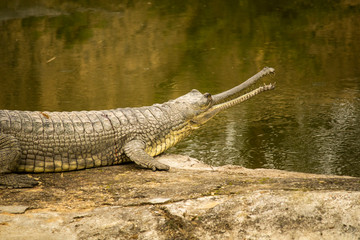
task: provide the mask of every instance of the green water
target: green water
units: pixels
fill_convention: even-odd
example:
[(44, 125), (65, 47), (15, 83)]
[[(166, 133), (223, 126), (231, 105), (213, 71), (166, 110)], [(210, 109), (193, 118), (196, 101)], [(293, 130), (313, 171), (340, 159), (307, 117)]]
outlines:
[(305, 172), (360, 176), (360, 20), (360, 0), (346, 1), (266, 1), (262, 0), (224, 1), (101, 1), (23, 1), (0, 1), (0, 109), (65, 111), (103, 109), (142, 106), (166, 101), (184, 94), (194, 88), (204, 92), (217, 93), (228, 89), (247, 79), (265, 66), (275, 67), (277, 74), (264, 81), (277, 83), (276, 90), (262, 94), (221, 114), (193, 135), (170, 150), (170, 152), (190, 155), (212, 165), (235, 164), (251, 168), (274, 168)]

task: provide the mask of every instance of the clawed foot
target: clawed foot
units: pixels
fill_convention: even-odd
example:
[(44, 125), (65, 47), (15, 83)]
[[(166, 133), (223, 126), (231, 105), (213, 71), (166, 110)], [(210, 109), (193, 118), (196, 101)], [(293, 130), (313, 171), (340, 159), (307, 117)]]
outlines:
[(155, 161), (153, 163), (152, 170), (155, 171), (157, 170), (168, 171), (170, 168), (168, 165), (160, 163), (161, 162)]
[(2, 174), (4, 175), (0, 175), (0, 188), (31, 188), (39, 184), (39, 182), (33, 178), (27, 175), (19, 174)]

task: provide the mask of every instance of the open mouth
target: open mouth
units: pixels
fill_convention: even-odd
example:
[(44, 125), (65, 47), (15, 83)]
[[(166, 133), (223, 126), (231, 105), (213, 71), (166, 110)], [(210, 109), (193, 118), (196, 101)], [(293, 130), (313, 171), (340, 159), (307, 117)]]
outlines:
[[(215, 105), (225, 101), (228, 99), (231, 99), (238, 95), (244, 89), (248, 87), (256, 82), (263, 77), (270, 74), (275, 74), (275, 68), (265, 67), (259, 72), (244, 82), (237, 86), (231, 89), (221, 93), (212, 96), (213, 101)], [(261, 90), (263, 91), (270, 90), (274, 88), (276, 84), (268, 84), (270, 85), (266, 85), (262, 86), (266, 89)]]
[(244, 82), (237, 86), (231, 89), (215, 95), (211, 96), (211, 103), (209, 106), (209, 108), (194, 118), (192, 122), (198, 126), (206, 122), (218, 113), (218, 112), (222, 111), (249, 99), (258, 94), (265, 91), (271, 90), (275, 88), (275, 84), (271, 83), (266, 85), (261, 86), (245, 94), (241, 95), (240, 94), (241, 91), (253, 84), (263, 77), (270, 74), (274, 74), (275, 72), (274, 68), (266, 67), (259, 72)]

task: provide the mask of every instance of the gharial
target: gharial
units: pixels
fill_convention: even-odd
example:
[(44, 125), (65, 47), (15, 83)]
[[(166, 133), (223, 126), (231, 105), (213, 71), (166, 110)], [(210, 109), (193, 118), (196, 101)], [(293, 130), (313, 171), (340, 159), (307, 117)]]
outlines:
[(170, 170), (168, 166), (157, 161), (154, 157), (162, 153), (187, 136), (221, 111), (246, 100), (260, 93), (275, 88), (274, 84), (263, 85), (239, 97), (240, 91), (246, 88), (264, 76), (274, 72), (273, 68), (266, 67), (259, 72), (241, 84), (227, 91), (214, 95), (207, 93), (203, 94), (196, 90), (162, 104), (155, 104), (151, 106), (134, 108), (120, 108), (111, 110), (95, 111), (53, 112), (29, 111), (0, 110), (0, 186), (18, 188), (35, 186), (38, 182), (28, 175), (19, 173), (62, 172), (96, 167), (113, 165), (131, 161), (145, 168), (156, 170)]

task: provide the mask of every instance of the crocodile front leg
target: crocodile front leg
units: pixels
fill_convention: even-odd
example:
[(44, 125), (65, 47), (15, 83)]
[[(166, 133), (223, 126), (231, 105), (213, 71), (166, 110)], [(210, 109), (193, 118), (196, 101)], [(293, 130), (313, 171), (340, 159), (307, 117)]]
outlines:
[(142, 141), (136, 140), (135, 140), (128, 142), (124, 147), (124, 151), (126, 155), (130, 158), (130, 160), (143, 167), (152, 169), (153, 171), (160, 170), (168, 170), (171, 168), (170, 167), (155, 160), (152, 156), (148, 155), (145, 151), (145, 145)]
[(32, 178), (27, 175), (18, 174), (14, 174), (11, 172), (15, 172), (19, 164), (20, 159), (21, 155), (21, 152), (18, 140), (14, 137), (10, 135), (4, 134), (0, 134), (0, 187), (4, 188), (21, 188), (32, 187), (38, 184), (38, 182)]

